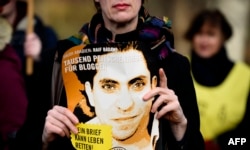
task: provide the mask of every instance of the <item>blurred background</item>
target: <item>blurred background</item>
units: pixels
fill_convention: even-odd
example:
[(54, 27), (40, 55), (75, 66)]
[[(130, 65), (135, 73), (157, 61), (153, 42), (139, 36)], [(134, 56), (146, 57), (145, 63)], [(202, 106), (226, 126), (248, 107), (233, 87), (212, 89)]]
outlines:
[[(238, 60), (247, 62), (250, 66), (250, 0), (146, 0), (145, 6), (149, 11), (153, 15), (160, 17), (165, 16), (172, 20), (172, 29), (174, 33), (175, 37), (175, 44), (176, 50), (184, 55), (188, 55), (190, 47), (188, 42), (184, 39), (183, 35), (190, 23), (193, 16), (201, 10), (205, 8), (219, 8), (225, 15), (231, 24), (233, 28), (234, 32), (233, 36), (227, 43), (228, 52), (229, 56), (232, 60)], [(44, 21), (48, 25), (52, 26), (57, 33), (60, 39), (66, 38), (73, 34), (77, 33), (83, 24), (91, 19), (91, 17), (95, 12), (95, 8), (93, 4), (93, 0), (35, 0), (35, 11)]]

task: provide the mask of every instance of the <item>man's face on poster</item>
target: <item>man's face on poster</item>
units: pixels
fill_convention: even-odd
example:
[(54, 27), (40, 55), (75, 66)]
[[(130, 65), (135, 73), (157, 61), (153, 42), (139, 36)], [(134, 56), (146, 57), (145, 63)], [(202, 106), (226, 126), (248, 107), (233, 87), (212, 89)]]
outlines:
[(145, 116), (148, 120), (152, 101), (143, 101), (142, 97), (149, 91), (156, 86), (156, 76), (151, 78), (150, 76), (150, 72), (147, 67), (145, 59), (141, 51), (135, 50), (130, 50), (126, 51), (106, 54), (99, 57), (97, 65), (105, 66), (104, 69), (98, 69), (93, 81), (93, 89), (89, 90), (90, 85), (89, 83), (85, 84), (87, 94), (89, 98), (90, 102), (95, 108), (96, 114), (101, 123), (104, 124), (112, 125), (113, 137), (118, 140), (124, 140), (132, 136), (136, 131), (138, 127), (142, 125), (147, 126), (147, 122), (145, 123), (141, 123)]

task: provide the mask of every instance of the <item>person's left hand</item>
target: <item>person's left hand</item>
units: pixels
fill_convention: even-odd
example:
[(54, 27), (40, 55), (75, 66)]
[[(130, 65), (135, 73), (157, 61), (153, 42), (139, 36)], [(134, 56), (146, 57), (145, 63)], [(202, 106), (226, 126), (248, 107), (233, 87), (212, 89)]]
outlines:
[(178, 98), (174, 91), (168, 88), (167, 83), (167, 78), (163, 69), (159, 69), (159, 74), (160, 80), (159, 82), (160, 86), (153, 89), (146, 94), (143, 98), (146, 101), (158, 96), (158, 97), (153, 104), (151, 110), (152, 114), (157, 112), (157, 116), (156, 116), (158, 119), (163, 117), (168, 120), (169, 120), (170, 123), (177, 140), (180, 140), (184, 134), (186, 129), (187, 124), (187, 120), (180, 105)]
[(40, 38), (34, 33), (30, 33), (26, 35), (25, 44), (24, 42), (25, 55), (27, 56), (31, 56), (33, 59), (38, 60), (41, 52), (42, 46), (42, 44)]

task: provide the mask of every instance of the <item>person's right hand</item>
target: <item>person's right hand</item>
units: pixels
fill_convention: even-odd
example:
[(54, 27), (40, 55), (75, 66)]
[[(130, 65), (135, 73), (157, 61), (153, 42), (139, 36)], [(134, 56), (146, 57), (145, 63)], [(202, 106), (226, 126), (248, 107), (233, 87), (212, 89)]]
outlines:
[(38, 60), (39, 60), (42, 49), (42, 42), (38, 35), (35, 33), (34, 32), (27, 34), (26, 37), (24, 44), (24, 51), (26, 56), (31, 56), (33, 59)]
[(45, 124), (42, 137), (43, 143), (47, 145), (48, 143), (53, 141), (58, 135), (62, 137), (66, 137), (65, 136), (69, 137), (70, 135), (70, 131), (75, 134), (79, 133), (75, 125), (79, 123), (79, 121), (75, 115), (68, 109), (64, 107), (60, 106), (54, 106), (53, 109), (49, 110), (46, 117)]

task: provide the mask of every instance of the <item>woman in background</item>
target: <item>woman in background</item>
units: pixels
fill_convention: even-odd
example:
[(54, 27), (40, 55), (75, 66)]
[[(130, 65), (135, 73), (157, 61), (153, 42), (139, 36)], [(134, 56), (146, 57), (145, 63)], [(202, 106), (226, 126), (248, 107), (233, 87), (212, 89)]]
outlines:
[[(232, 28), (222, 13), (218, 10), (204, 10), (195, 17), (185, 36), (187, 40), (189, 40), (192, 46), (191, 53), (191, 68), (195, 86), (199, 108), (201, 121), (201, 131), (206, 142), (206, 149), (209, 150), (226, 149), (235, 148), (233, 139), (238, 138), (244, 138), (248, 139), (249, 135), (249, 120), (247, 123), (247, 118), (249, 118), (249, 105), (250, 69), (244, 62), (233, 62), (228, 58), (225, 45), (226, 41), (232, 36)], [(247, 142), (242, 145), (238, 144), (240, 149), (249, 149)]]

